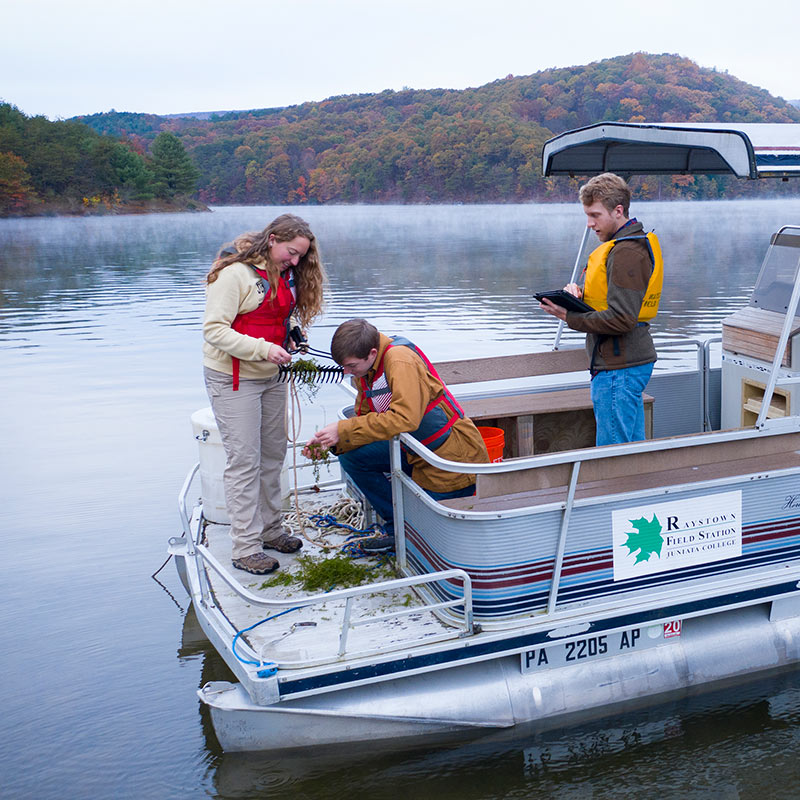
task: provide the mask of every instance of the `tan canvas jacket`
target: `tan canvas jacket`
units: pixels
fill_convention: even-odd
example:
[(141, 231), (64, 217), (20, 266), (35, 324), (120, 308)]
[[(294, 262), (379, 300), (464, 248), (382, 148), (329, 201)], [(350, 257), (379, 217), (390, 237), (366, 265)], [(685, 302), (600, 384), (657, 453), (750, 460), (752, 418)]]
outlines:
[[(361, 415), (338, 422), (339, 443), (335, 449), (339, 452), (345, 452), (374, 441), (387, 440), (402, 432), (417, 431), (428, 404), (443, 393), (443, 384), (429, 372), (422, 360), (408, 347), (398, 346), (385, 350), (392, 340), (381, 333), (379, 349), (375, 364), (379, 364), (383, 355), (384, 370), (392, 395), (389, 409), (381, 413), (370, 411), (359, 380), (353, 380), (358, 391), (355, 406)], [(489, 459), (483, 439), (472, 421), (467, 417), (454, 422), (449, 438), (435, 452), (443, 459), (474, 463), (487, 463)], [(412, 479), (425, 489), (440, 492), (454, 491), (474, 483), (475, 475), (446, 472), (431, 465), (412, 452), (407, 452), (408, 460), (412, 467)], [(364, 378), (371, 387), (376, 371), (374, 366)], [(453, 415), (449, 408), (444, 407), (449, 419)]]

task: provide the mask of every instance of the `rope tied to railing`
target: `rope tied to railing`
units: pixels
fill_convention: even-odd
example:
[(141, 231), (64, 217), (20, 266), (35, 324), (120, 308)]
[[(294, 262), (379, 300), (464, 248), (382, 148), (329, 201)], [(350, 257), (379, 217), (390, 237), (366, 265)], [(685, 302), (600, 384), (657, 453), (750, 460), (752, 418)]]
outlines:
[(232, 641), (232, 651), (235, 657), (243, 664), (255, 666), (259, 668), (256, 673), (258, 677), (263, 678), (271, 677), (277, 673), (278, 667), (276, 663), (272, 661), (255, 661), (241, 657), (236, 649), (236, 642), (244, 634), (263, 624), (293, 611), (298, 610), (302, 606), (296, 606), (262, 619), (250, 626), (237, 631)]

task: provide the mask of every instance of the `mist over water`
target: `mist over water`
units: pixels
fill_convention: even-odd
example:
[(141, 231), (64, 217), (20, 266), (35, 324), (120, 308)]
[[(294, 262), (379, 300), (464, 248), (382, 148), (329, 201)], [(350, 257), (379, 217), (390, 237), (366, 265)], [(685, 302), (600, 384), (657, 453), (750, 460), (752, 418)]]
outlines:
[[(0, 650), (7, 690), (0, 721), (0, 795), (10, 797), (266, 797), (280, 792), (288, 797), (456, 797), (638, 797), (657, 789), (661, 797), (793, 797), (799, 780), (800, 685), (793, 674), (563, 732), (493, 736), (444, 747), (427, 744), (410, 752), (310, 753), (296, 759), (221, 753), (194, 691), (209, 679), (230, 679), (225, 665), (202, 636), (171, 564), (159, 575), (172, 596), (149, 578), (166, 558), (166, 540), (179, 532), (176, 495), (197, 454), (188, 417), (206, 404), (200, 359), (203, 277), (220, 246), (245, 230), (259, 229), (287, 208), (216, 208), (212, 214), (0, 220), (0, 364), (2, 368), (0, 547)], [(408, 335), (434, 360), (517, 353), (551, 346), (556, 325), (530, 297), (534, 291), (561, 287), (569, 278), (585, 222), (579, 205), (316, 207), (293, 209), (312, 224), (331, 278), (326, 316), (309, 332), (312, 346), (327, 350), (334, 327), (351, 316), (365, 316), (387, 333)], [(747, 301), (770, 237), (783, 224), (800, 222), (800, 200), (705, 203), (647, 203), (631, 209), (661, 239), (666, 265), (665, 293), (654, 329), (656, 342), (719, 335), (721, 320)], [(322, 386), (315, 405), (302, 408), (304, 433), (333, 419), (348, 397), (336, 387)]]

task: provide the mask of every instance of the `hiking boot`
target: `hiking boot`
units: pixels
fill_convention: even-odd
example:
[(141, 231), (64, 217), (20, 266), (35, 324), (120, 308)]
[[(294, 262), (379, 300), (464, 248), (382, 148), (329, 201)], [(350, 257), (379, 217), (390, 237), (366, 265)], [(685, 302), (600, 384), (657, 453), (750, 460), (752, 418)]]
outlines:
[(359, 542), (361, 549), (366, 553), (379, 553), (383, 552), (394, 551), (395, 547), (395, 540), (393, 535), (381, 535), (364, 539)]
[(262, 543), (263, 549), (268, 550), (272, 549), (282, 553), (294, 553), (303, 547), (303, 541), (299, 538), (288, 535), (290, 534), (283, 533), (274, 541)]
[(279, 562), (275, 559), (263, 553), (259, 552), (245, 557), (231, 560), (235, 568), (257, 575), (267, 574), (276, 570), (279, 566)]

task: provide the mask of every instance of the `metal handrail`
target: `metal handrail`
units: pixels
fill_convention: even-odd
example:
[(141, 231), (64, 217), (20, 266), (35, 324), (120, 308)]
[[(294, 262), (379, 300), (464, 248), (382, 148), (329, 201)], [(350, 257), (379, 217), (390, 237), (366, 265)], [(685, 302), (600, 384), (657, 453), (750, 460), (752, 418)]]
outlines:
[(345, 598), (408, 587), (420, 583), (428, 583), (451, 578), (463, 579), (465, 589), (463, 602), (467, 610), (468, 620), (472, 620), (472, 596), (471, 577), (463, 570), (455, 568), (425, 575), (391, 580), (369, 585), (336, 590), (322, 594), (298, 599), (275, 600), (262, 597), (243, 587), (236, 578), (232, 577), (205, 545), (198, 544), (196, 549), (203, 559), (224, 581), (238, 595), (249, 603), (266, 608), (284, 609), (288, 606), (303, 607)]
[[(430, 612), (440, 608), (464, 605), (464, 619), (458, 623), (451, 638), (475, 633), (471, 577), (462, 569), (450, 569), (424, 575), (407, 577), (369, 585), (331, 591), (320, 595), (297, 599), (275, 600), (262, 597), (245, 588), (233, 577), (204, 545), (198, 544), (195, 549), (195, 555), (214, 571), (235, 594), (251, 605), (271, 609), (302, 608), (338, 600), (346, 600), (346, 613), (343, 617), (340, 642), (346, 642), (345, 625), (352, 627), (362, 623), (349, 621), (349, 608), (351, 599), (402, 588), (431, 583), (454, 578), (462, 582), (463, 597), (440, 603), (429, 604), (419, 607), (388, 612), (381, 617), (371, 617), (362, 624), (373, 622), (377, 619), (402, 616), (412, 613)], [(410, 644), (409, 640), (401, 643), (404, 647)]]
[[(186, 537), (187, 542), (192, 542), (191, 530), (187, 502), (187, 498), (189, 490), (198, 471), (200, 466), (198, 461), (192, 468), (184, 481), (178, 497), (178, 508), (183, 530)], [(188, 551), (193, 553), (193, 550)]]
[(647, 440), (617, 445), (608, 445), (603, 447), (528, 456), (495, 463), (481, 463), (457, 462), (441, 458), (407, 433), (400, 434), (399, 438), (402, 445), (420, 456), (433, 465), (445, 471), (473, 474), (489, 474), (518, 471), (523, 469), (542, 468), (559, 464), (571, 464), (577, 461), (586, 461), (597, 460), (626, 454), (668, 450), (706, 445), (712, 443), (759, 438), (765, 435), (776, 434), (783, 431), (776, 428), (768, 431), (740, 430), (713, 432), (689, 435), (660, 440)]
[(581, 462), (574, 462), (572, 470), (567, 497), (562, 514), (561, 526), (554, 564), (550, 593), (548, 599), (547, 610), (548, 614), (552, 614), (556, 607), (566, 547), (566, 542), (571, 514), (574, 502)]
[[(346, 645), (349, 629), (367, 625), (382, 621), (420, 613), (421, 608), (406, 608), (377, 615), (367, 618), (350, 621), (352, 596), (345, 599), (345, 608), (340, 635), (339, 656), (344, 656), (346, 652)], [(440, 609), (451, 608), (465, 604), (460, 597), (449, 601), (425, 605), (423, 610), (427, 612), (433, 612)], [(445, 637), (426, 637), (425, 642), (446, 638), (454, 638), (449, 635)], [(399, 646), (405, 647), (408, 642), (402, 642)]]
[(451, 461), (441, 458), (407, 433), (401, 434), (393, 440), (391, 451), (393, 489), (401, 502), (399, 508), (395, 502), (395, 524), (398, 558), (401, 568), (406, 569), (405, 557), (404, 512), (400, 487), (410, 481), (400, 470), (400, 444), (418, 455), (429, 463), (445, 471), (477, 474), (487, 474), (542, 468), (558, 464), (571, 464), (571, 476), (566, 499), (561, 503), (562, 513), (561, 528), (554, 561), (552, 579), (547, 605), (547, 616), (551, 615), (556, 611), (563, 559), (580, 467), (583, 462), (635, 453), (661, 451), (703, 445), (715, 442), (738, 441), (782, 432), (785, 427), (774, 426), (773, 430), (742, 430), (723, 432), (709, 432), (710, 424), (709, 397), (710, 344), (715, 341), (721, 341), (721, 337), (710, 337), (704, 340), (687, 340), (671, 343), (675, 346), (696, 346), (697, 372), (701, 375), (700, 406), (703, 434), (654, 441), (650, 440), (605, 447), (531, 456), (498, 463), (484, 464)]
[(706, 339), (702, 350), (703, 360), (703, 383), (702, 392), (703, 414), (703, 431), (709, 431), (714, 430), (711, 423), (710, 404), (710, 384), (711, 356), (710, 347), (712, 343), (722, 342), (722, 336), (713, 336)]
[[(780, 335), (778, 340), (768, 381), (764, 391), (761, 408), (755, 424), (756, 428), (760, 430), (764, 428), (777, 381), (781, 365), (788, 342), (792, 327), (800, 302), (800, 283), (797, 279), (800, 268), (800, 259), (798, 259), (798, 265), (795, 269), (795, 279)], [(780, 236), (783, 232), (790, 229), (800, 232), (800, 226), (786, 225), (780, 228), (776, 235)], [(772, 245), (768, 250), (762, 266), (762, 272), (772, 249)]]

